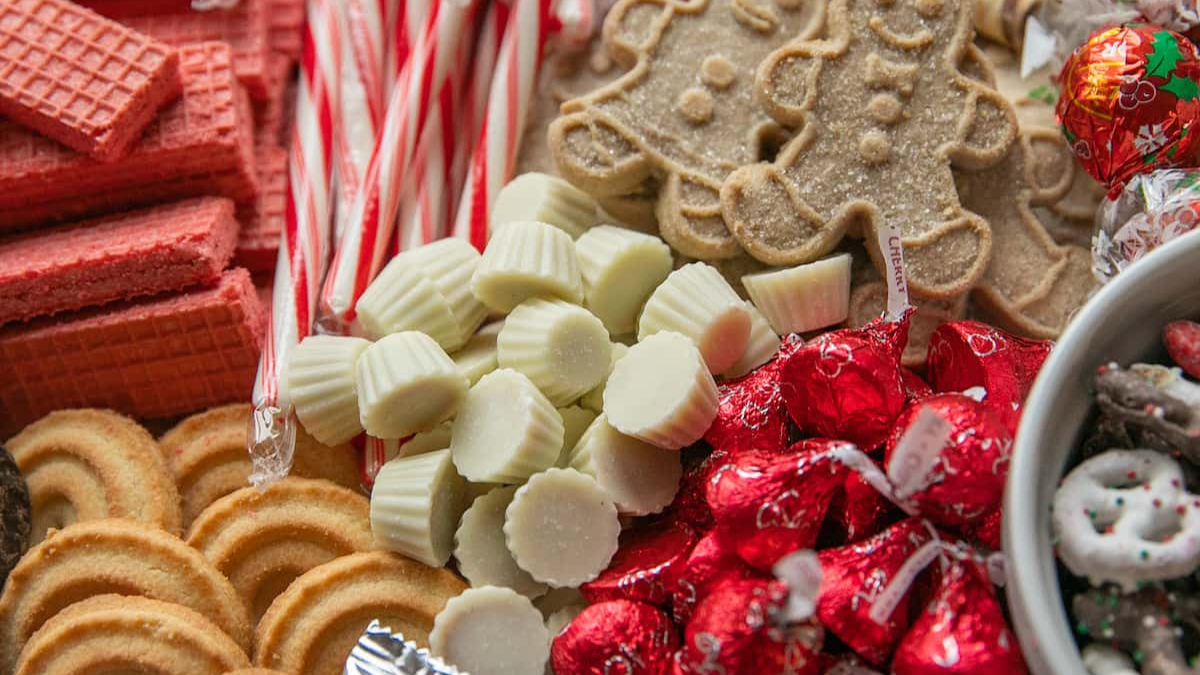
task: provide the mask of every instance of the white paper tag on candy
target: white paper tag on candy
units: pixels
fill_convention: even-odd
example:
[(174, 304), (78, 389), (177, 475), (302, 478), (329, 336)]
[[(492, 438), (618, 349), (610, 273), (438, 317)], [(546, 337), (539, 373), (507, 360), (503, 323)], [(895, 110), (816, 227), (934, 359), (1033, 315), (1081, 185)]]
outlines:
[(876, 223), (877, 243), (885, 264), (885, 279), (888, 289), (885, 319), (889, 321), (898, 321), (910, 307), (907, 279), (905, 273), (900, 228), (894, 223), (886, 221)]
[(950, 424), (931, 409), (925, 408), (918, 413), (916, 418), (898, 441), (887, 466), (887, 475), (891, 482), (899, 499), (904, 500), (930, 484), (931, 475), (950, 436), (952, 429)]
[(789, 585), (789, 597), (785, 612), (787, 620), (794, 623), (808, 619), (815, 611), (823, 577), (823, 573), (818, 556), (811, 550), (800, 550), (787, 555), (776, 562), (772, 569), (775, 576)]

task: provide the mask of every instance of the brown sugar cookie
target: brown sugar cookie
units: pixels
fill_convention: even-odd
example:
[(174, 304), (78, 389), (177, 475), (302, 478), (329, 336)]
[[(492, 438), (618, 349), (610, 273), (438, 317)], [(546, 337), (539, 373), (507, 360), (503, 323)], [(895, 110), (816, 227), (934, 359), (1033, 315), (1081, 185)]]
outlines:
[[(184, 528), (188, 526), (202, 510), (221, 497), (247, 486), (252, 467), (246, 448), (247, 421), (250, 409), (249, 404), (232, 404), (211, 409), (184, 419), (160, 439), (159, 444), (174, 475), (179, 494)], [(351, 489), (359, 489), (360, 481), (356, 455), (349, 445), (331, 447), (321, 444), (298, 427), (291, 475), (310, 478), (323, 478)]]
[(285, 675), (285, 674), (275, 670), (262, 668), (247, 668), (229, 672), (224, 675)]
[(1094, 285), (1089, 251), (1077, 246), (1061, 246), (1054, 241), (1032, 210), (1032, 205), (1052, 203), (1062, 197), (1071, 186), (1074, 163), (1071, 153), (1058, 131), (1051, 129), (1028, 129), (1022, 133), (1003, 161), (993, 167), (977, 171), (956, 170), (955, 178), (960, 198), (967, 208), (983, 217), (992, 228), (993, 250), (992, 261), (972, 292), (973, 300), (992, 322), (1005, 329), (1029, 337), (1047, 339), (1059, 336), (1073, 312), (1085, 302)]
[[(915, 311), (910, 317), (908, 340), (901, 359), (902, 365), (911, 368), (921, 368), (925, 365), (931, 336), (935, 329), (944, 323), (966, 318), (967, 295), (943, 299), (932, 299), (910, 298)], [(886, 308), (888, 288), (883, 281), (875, 280), (857, 285), (852, 289), (850, 300), (850, 312), (846, 324), (851, 327), (860, 327), (884, 314)]]
[(720, 214), (719, 191), (724, 178), (738, 166), (761, 159), (763, 147), (778, 147), (783, 131), (764, 114), (753, 98), (754, 69), (772, 50), (788, 42), (811, 34), (821, 19), (823, 0), (620, 0), (607, 15), (603, 31), (605, 43), (616, 61), (630, 70), (614, 82), (562, 105), (563, 115), (549, 127), (549, 145), (561, 176), (599, 197), (632, 193), (653, 175), (663, 180), (655, 208), (661, 235), (682, 254), (706, 260), (733, 256), (740, 249), (726, 228)]
[(124, 518), (80, 522), (53, 533), (27, 553), (11, 572), (0, 602), (0, 672), (10, 673), (25, 642), (52, 617), (75, 603), (92, 596), (113, 593), (141, 596), (190, 607), (217, 625), (247, 652), (251, 642), (251, 626), (245, 607), (232, 585), (205, 557), (178, 538), (158, 528)]
[(195, 519), (189, 531), (187, 543), (205, 555), (231, 582), (257, 621), (271, 603), (294, 579), (310, 569), (343, 555), (371, 550), (370, 501), (361, 494), (326, 481), (289, 477), (272, 485), (264, 491), (251, 487), (242, 488), (214, 502)]
[(375, 619), (423, 647), (428, 647), (428, 635), (435, 617), (449, 599), (467, 589), (466, 584), (450, 571), (434, 568), (395, 554), (380, 551), (355, 554), (339, 558), (306, 572), (277, 597), (259, 623), (256, 632), (255, 664), (295, 675), (338, 675), (343, 672), (345, 659), (370, 621)]
[(47, 621), (27, 642), (17, 662), (16, 675), (93, 675), (97, 673), (134, 672), (161, 675), (217, 675), (249, 665), (248, 657), (241, 647), (205, 616), (184, 606), (141, 597), (107, 594), (89, 598), (68, 607)]
[(721, 194), (723, 215), (732, 233), (750, 254), (773, 265), (811, 262), (833, 249), (856, 218), (866, 223), (865, 237), (878, 268), (884, 265), (874, 241), (876, 228), (888, 225), (899, 228), (910, 289), (925, 297), (953, 297), (964, 293), (984, 273), (991, 254), (991, 235), (985, 221), (961, 207), (955, 189), (950, 165), (985, 167), (1002, 159), (1016, 135), (1016, 118), (1004, 97), (959, 71), (971, 34), (971, 0), (832, 0), (827, 12), (827, 39), (796, 41), (772, 53), (757, 70), (757, 94), (775, 120), (800, 129), (771, 164), (748, 165), (728, 176)]
[(42, 541), (49, 529), (67, 526), (75, 522), (108, 518), (129, 518), (179, 534), (181, 525), (178, 495), (169, 469), (156, 442), (145, 429), (129, 418), (109, 410), (79, 409), (53, 412), (27, 427), (6, 443), (28, 485), (32, 507), (32, 545)]

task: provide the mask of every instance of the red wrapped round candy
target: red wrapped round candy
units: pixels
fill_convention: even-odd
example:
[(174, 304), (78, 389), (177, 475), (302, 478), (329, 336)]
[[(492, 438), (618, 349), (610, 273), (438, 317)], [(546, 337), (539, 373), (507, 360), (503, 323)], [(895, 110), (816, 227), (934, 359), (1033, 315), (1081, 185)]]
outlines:
[(1002, 498), (1012, 446), (1012, 437), (999, 418), (981, 403), (965, 395), (950, 393), (931, 396), (912, 404), (900, 415), (886, 448), (885, 465), (898, 497), (915, 507), (919, 513), (940, 526), (961, 526), (977, 522), (996, 508)]
[(732, 453), (753, 449), (781, 450), (787, 443), (787, 417), (780, 386), (780, 361), (774, 361), (741, 378), (723, 383), (718, 386), (719, 404), (716, 417), (703, 438), (714, 448)]
[(832, 331), (780, 356), (783, 396), (789, 415), (807, 434), (850, 441), (866, 451), (880, 446), (908, 398), (900, 358), (907, 340), (908, 320), (898, 322), (874, 321), (861, 328)]
[(1133, 23), (1095, 32), (1067, 59), (1060, 76), (1062, 90), (1055, 114), (1076, 156), (1091, 176), (1109, 188), (1113, 197), (1133, 175), (1159, 168), (1193, 164), (1200, 150), (1200, 140), (1193, 126), (1200, 117), (1200, 55), (1194, 45), (1178, 33), (1154, 25)]
[(788, 598), (788, 586), (780, 581), (742, 580), (723, 583), (699, 604), (685, 630), (684, 644), (676, 655), (676, 675), (713, 675), (718, 672), (727, 675), (819, 675), (822, 670), (819, 655), (823, 641), (823, 630), (814, 619), (791, 625), (784, 623), (783, 617)]
[(722, 546), (716, 533), (711, 531), (698, 541), (685, 562), (677, 582), (672, 601), (673, 616), (679, 623), (686, 623), (690, 618), (697, 604), (705, 599), (711, 590), (726, 581), (753, 578), (758, 575), (735, 554)]
[(674, 501), (655, 519), (672, 525), (686, 527), (701, 532), (711, 529), (715, 523), (705, 495), (708, 484), (714, 473), (729, 461), (729, 453), (721, 450), (717, 450), (697, 461), (685, 454), (685, 468)]
[(842, 491), (834, 499), (830, 506), (828, 519), (822, 541), (828, 536), (831, 544), (855, 542), (879, 533), (896, 520), (902, 513), (857, 471), (850, 471), (846, 475)]
[(669, 607), (680, 574), (697, 538), (691, 529), (661, 523), (646, 525), (621, 533), (619, 547), (608, 568), (595, 579), (582, 585), (579, 590), (590, 603), (621, 599), (644, 602), (665, 608)]
[(908, 401), (913, 401), (931, 395), (933, 391), (929, 384), (916, 373), (908, 368), (902, 368), (901, 375), (906, 391)]
[(647, 604), (625, 600), (616, 600), (592, 605), (583, 610), (553, 641), (551, 651), (551, 663), (555, 672), (565, 675), (668, 675), (672, 672), (673, 656), (678, 644), (675, 626), (664, 612)]

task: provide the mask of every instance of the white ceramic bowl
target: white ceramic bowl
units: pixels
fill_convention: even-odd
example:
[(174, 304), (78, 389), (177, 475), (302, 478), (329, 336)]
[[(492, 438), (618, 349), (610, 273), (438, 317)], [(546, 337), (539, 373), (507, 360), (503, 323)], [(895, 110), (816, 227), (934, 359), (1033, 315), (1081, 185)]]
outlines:
[(1087, 675), (1076, 647), (1064, 605), (1051, 546), (1050, 506), (1056, 486), (1085, 433), (1084, 425), (1092, 408), (1092, 380), (1098, 366), (1110, 362), (1126, 364), (1140, 360), (1163, 358), (1159, 331), (1170, 320), (1200, 318), (1200, 232), (1191, 233), (1153, 252), (1102, 288), (1080, 311), (1046, 361), (1026, 403), (1016, 442), (1006, 489), (1003, 540), (1007, 560), (1007, 592), (1017, 633), (1029, 666), (1037, 675)]

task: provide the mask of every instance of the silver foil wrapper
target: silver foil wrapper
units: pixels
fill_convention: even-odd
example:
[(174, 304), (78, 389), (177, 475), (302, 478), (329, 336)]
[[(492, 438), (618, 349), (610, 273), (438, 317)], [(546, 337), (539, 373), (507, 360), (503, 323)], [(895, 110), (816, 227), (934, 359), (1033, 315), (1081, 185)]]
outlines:
[(381, 626), (379, 620), (373, 620), (359, 639), (345, 662), (344, 675), (470, 675), (444, 662), (425, 649), (421, 649), (398, 633), (393, 633), (389, 627)]

